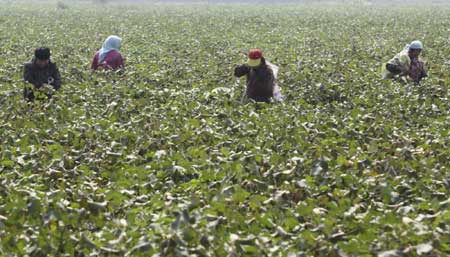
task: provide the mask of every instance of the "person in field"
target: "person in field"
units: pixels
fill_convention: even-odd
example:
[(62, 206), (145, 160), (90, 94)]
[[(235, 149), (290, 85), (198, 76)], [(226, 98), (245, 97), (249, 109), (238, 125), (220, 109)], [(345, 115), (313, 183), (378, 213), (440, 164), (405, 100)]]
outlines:
[(116, 36), (112, 35), (107, 38), (104, 42), (102, 48), (95, 54), (91, 64), (91, 70), (106, 69), (115, 70), (119, 69), (124, 68), (124, 61), (120, 52), (119, 53), (120, 46), (121, 48), (122, 39)]
[(49, 48), (45, 47), (35, 49), (34, 56), (30, 62), (24, 64), (23, 78), (25, 82), (24, 97), (26, 100), (33, 101), (37, 95), (46, 97), (45, 96), (50, 98), (53, 90), (58, 90), (61, 86), (61, 76), (56, 64), (50, 58), (51, 54)]
[(401, 52), (396, 55), (383, 66), (382, 75), (382, 79), (391, 79), (397, 77), (404, 77), (408, 80), (418, 83), (422, 80), (420, 79), (427, 77), (427, 74), (424, 67), (424, 61), (419, 58), (420, 55), (423, 49), (423, 44), (419, 41), (413, 41), (404, 48)]
[(283, 97), (277, 82), (278, 67), (266, 61), (261, 50), (259, 49), (251, 49), (248, 54), (248, 60), (246, 64), (240, 65), (235, 68), (234, 73), (235, 77), (241, 77), (245, 75), (247, 80), (246, 83), (246, 90), (245, 95), (249, 98), (257, 102), (270, 102), (271, 97), (272, 98), (278, 101), (282, 101)]

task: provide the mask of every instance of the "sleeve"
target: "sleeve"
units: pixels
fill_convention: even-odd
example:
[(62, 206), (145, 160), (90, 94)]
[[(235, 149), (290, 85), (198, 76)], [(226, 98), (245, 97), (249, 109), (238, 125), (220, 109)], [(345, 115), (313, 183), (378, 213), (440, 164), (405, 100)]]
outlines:
[(424, 70), (422, 70), (421, 74), (421, 78), (429, 77), (428, 76), (428, 75), (426, 71)]
[[(410, 64), (410, 59), (406, 52), (401, 52), (397, 54), (392, 58), (392, 59), (388, 61), (386, 66), (385, 68), (389, 71), (395, 74), (398, 74), (405, 75), (409, 72)], [(389, 69), (387, 66), (390, 66)], [(391, 71), (394, 70), (396, 71)]]
[(61, 87), (61, 76), (58, 68), (56, 64), (54, 64), (54, 66), (52, 70), (52, 76), (54, 80), (53, 85), (54, 89), (57, 90)]
[(93, 58), (91, 65), (91, 69), (93, 70), (97, 70), (98, 68), (98, 54), (96, 53)]
[(425, 69), (425, 63), (422, 61), (420, 61), (421, 65), (421, 73), (420, 78), (424, 78), (429, 76), (428, 75)]
[(404, 53), (400, 55), (399, 60), (398, 66), (397, 66), (401, 72), (402, 75), (404, 75), (408, 74), (411, 66), (411, 62), (410, 57), (406, 54)]
[(42, 85), (38, 83), (37, 82), (34, 76), (33, 75), (32, 66), (29, 64), (25, 64), (24, 67), (23, 80), (24, 78), (25, 83), (30, 83), (38, 87)]
[(392, 73), (397, 74), (401, 73), (401, 71), (398, 66), (398, 65), (393, 64), (389, 63), (387, 63), (386, 66), (385, 66), (388, 71)]
[(119, 54), (116, 61), (116, 67), (120, 68), (124, 68), (125, 66), (125, 62), (121, 54)]
[(237, 66), (234, 71), (234, 76), (239, 77), (241, 77), (249, 73), (250, 69), (247, 65), (239, 65), (241, 66)]

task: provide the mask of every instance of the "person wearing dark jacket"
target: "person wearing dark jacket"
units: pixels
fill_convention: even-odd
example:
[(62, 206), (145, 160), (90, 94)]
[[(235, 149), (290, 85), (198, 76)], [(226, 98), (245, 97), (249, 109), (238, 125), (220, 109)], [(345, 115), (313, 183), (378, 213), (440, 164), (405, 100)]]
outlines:
[(61, 77), (58, 69), (56, 64), (50, 58), (50, 48), (42, 47), (35, 50), (34, 56), (30, 62), (24, 64), (24, 70), (23, 77), (26, 84), (24, 90), (24, 98), (30, 101), (34, 100), (36, 96), (35, 95), (36, 92), (40, 92), (44, 93), (48, 97), (52, 97), (48, 86), (52, 86), (54, 90), (58, 90), (61, 86)]
[(277, 77), (278, 67), (266, 61), (260, 49), (251, 49), (248, 55), (248, 59), (247, 63), (236, 67), (233, 74), (237, 77), (241, 77), (245, 75), (247, 79), (246, 88), (246, 96), (251, 99), (257, 102), (269, 102), (273, 96), (276, 100), (281, 100), (282, 98), (277, 82)]

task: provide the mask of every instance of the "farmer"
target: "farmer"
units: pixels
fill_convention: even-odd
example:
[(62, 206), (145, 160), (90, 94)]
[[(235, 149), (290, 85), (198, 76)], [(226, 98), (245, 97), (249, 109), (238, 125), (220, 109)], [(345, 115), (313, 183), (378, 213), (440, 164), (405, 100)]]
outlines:
[(269, 102), (272, 97), (277, 101), (281, 101), (283, 97), (281, 94), (280, 89), (278, 85), (277, 80), (278, 67), (266, 61), (261, 50), (259, 49), (252, 49), (248, 54), (248, 59), (247, 63), (239, 66), (235, 68), (234, 73), (235, 77), (241, 77), (246, 75), (247, 79), (246, 96), (251, 99), (257, 102)]
[(398, 75), (400, 77), (406, 77), (406, 79), (419, 83), (422, 78), (427, 77), (427, 74), (424, 68), (424, 63), (419, 57), (422, 51), (423, 47), (422, 43), (419, 41), (413, 41), (403, 49), (403, 51), (399, 53), (393, 58), (386, 63), (383, 68), (382, 75), (382, 79), (389, 79), (393, 78)]
[(121, 45), (122, 39), (116, 36), (112, 35), (107, 38), (104, 42), (102, 48), (98, 51), (96, 53), (92, 61), (91, 69), (96, 70), (100, 68), (105, 69), (110, 69), (114, 70), (124, 68), (124, 61), (119, 51)]
[[(34, 56), (30, 62), (24, 64), (24, 70), (23, 77), (26, 84), (24, 90), (24, 98), (30, 101), (33, 101), (37, 95), (45, 94), (47, 97), (51, 97), (51, 90), (58, 90), (61, 86), (61, 77), (58, 69), (56, 64), (50, 58), (50, 49), (45, 47), (35, 49)], [(48, 87), (51, 86), (52, 88)]]

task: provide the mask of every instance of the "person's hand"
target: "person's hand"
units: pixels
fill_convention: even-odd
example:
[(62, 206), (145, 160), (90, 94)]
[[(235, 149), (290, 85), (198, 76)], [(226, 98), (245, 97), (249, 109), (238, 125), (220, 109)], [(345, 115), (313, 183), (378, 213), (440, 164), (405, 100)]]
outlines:
[(238, 77), (242, 76), (246, 74), (250, 71), (250, 68), (246, 65), (243, 65), (236, 67), (234, 73), (235, 76)]
[(399, 74), (404, 75), (410, 74), (409, 73), (409, 69), (405, 67), (401, 67), (400, 69), (401, 73)]
[(46, 84), (42, 85), (39, 89), (39, 91), (43, 93), (47, 94), (51, 93), (50, 94), (54, 92), (54, 90), (53, 86), (52, 86), (48, 84)]
[(46, 91), (48, 89), (48, 85), (46, 84), (44, 84), (37, 88), (39, 91)]

